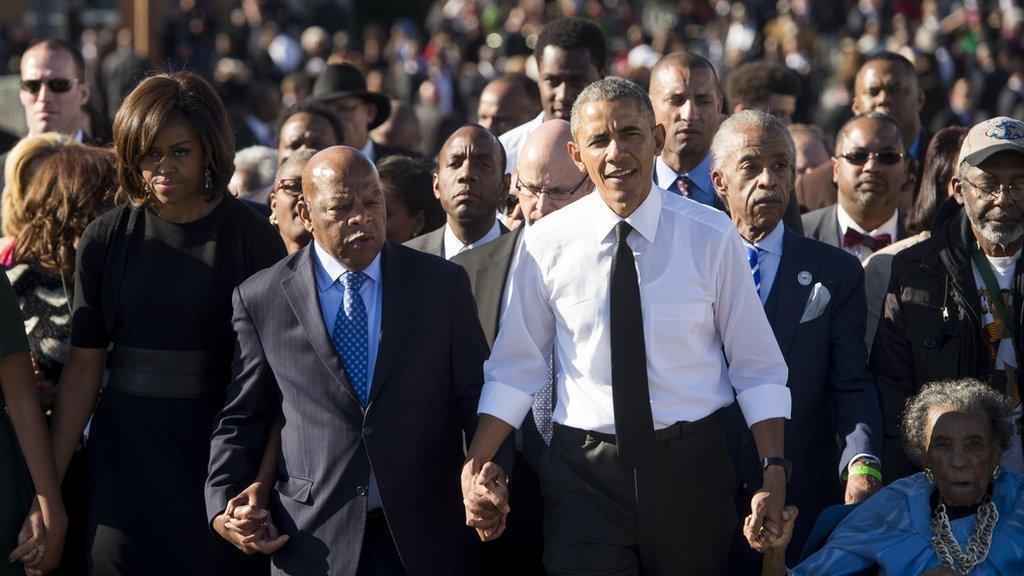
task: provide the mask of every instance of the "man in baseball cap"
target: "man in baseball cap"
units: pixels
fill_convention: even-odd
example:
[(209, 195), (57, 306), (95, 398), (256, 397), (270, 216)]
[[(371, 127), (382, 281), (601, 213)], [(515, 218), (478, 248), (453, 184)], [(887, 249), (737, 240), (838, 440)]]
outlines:
[(333, 111), (343, 125), (345, 136), (344, 144), (360, 150), (374, 162), (393, 154), (412, 154), (407, 151), (375, 142), (369, 136), (369, 131), (384, 123), (392, 112), (389, 98), (380, 93), (367, 90), (365, 77), (359, 69), (348, 63), (326, 65), (313, 86), (312, 99), (325, 105)]
[[(871, 361), (882, 405), (884, 427), (883, 474), (887, 483), (914, 471), (899, 446), (899, 423), (907, 397), (916, 393), (925, 382), (966, 377), (980, 378), (1012, 399), (1015, 424), (1021, 420), (1020, 371), (1022, 362), (1020, 321), (1024, 299), (1024, 267), (1018, 265), (1024, 243), (1024, 122), (1001, 116), (975, 125), (969, 132), (961, 148), (953, 178), (954, 196), (937, 210), (930, 238), (897, 254), (893, 260), (891, 280), (874, 340)], [(1016, 424), (1010, 447), (1002, 456), (1001, 467), (1018, 473), (1024, 469), (1020, 427)]]

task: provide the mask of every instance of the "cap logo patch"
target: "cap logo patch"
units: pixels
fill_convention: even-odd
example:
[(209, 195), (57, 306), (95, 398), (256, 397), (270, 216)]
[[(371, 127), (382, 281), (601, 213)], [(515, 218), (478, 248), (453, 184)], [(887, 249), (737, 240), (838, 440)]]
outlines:
[(1002, 120), (985, 129), (985, 137), (994, 138), (1000, 140), (1018, 140), (1024, 137), (1024, 124), (1008, 120)]

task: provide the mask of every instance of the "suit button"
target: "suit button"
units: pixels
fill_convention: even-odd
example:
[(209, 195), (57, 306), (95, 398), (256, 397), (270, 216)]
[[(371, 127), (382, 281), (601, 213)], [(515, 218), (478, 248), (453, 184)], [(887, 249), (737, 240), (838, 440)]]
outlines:
[(364, 486), (360, 485), (361, 486), (357, 486), (355, 491), (358, 496), (366, 496), (366, 489)]
[(934, 337), (928, 336), (923, 342), (923, 346), (926, 348), (931, 349), (936, 347), (936, 340)]
[(370, 435), (372, 432), (372, 428), (369, 426), (364, 426), (362, 429), (362, 433), (365, 437), (366, 436)]
[(741, 439), (741, 442), (745, 444), (749, 444), (751, 440), (750, 436), (748, 435), (743, 435)]

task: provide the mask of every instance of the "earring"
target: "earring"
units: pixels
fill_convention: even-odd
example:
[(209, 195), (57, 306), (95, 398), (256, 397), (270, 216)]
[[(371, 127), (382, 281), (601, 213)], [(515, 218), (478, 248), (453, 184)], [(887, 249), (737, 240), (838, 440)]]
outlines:
[(143, 190), (145, 194), (149, 194), (150, 193), (150, 189), (148, 185), (148, 183), (144, 183)]
[(272, 225), (277, 226), (278, 224), (278, 220), (275, 214), (272, 213), (269, 217), (269, 220)]
[(207, 168), (205, 171), (205, 188), (208, 190), (212, 188), (212, 180), (210, 170)]
[(934, 476), (931, 470), (926, 468), (924, 471), (924, 474), (925, 478), (929, 484), (934, 484)]
[(1000, 465), (996, 465), (993, 471), (991, 476), (992, 480), (996, 480), (1000, 477), (1001, 471)]

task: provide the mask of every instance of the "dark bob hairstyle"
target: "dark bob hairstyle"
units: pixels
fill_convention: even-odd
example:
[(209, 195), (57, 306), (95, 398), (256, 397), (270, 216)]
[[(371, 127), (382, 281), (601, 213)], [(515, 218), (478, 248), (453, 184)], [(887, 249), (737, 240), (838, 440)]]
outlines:
[(113, 138), (117, 156), (117, 176), (119, 187), (119, 201), (128, 200), (135, 206), (142, 206), (151, 200), (151, 193), (147, 191), (141, 176), (140, 163), (160, 132), (174, 114), (179, 114), (189, 122), (198, 134), (206, 167), (210, 172), (212, 186), (204, 193), (209, 200), (223, 193), (234, 171), (234, 140), (232, 126), (222, 101), (210, 85), (199, 76), (188, 72), (153, 75), (140, 82), (125, 99), (116, 114), (113, 125)]

